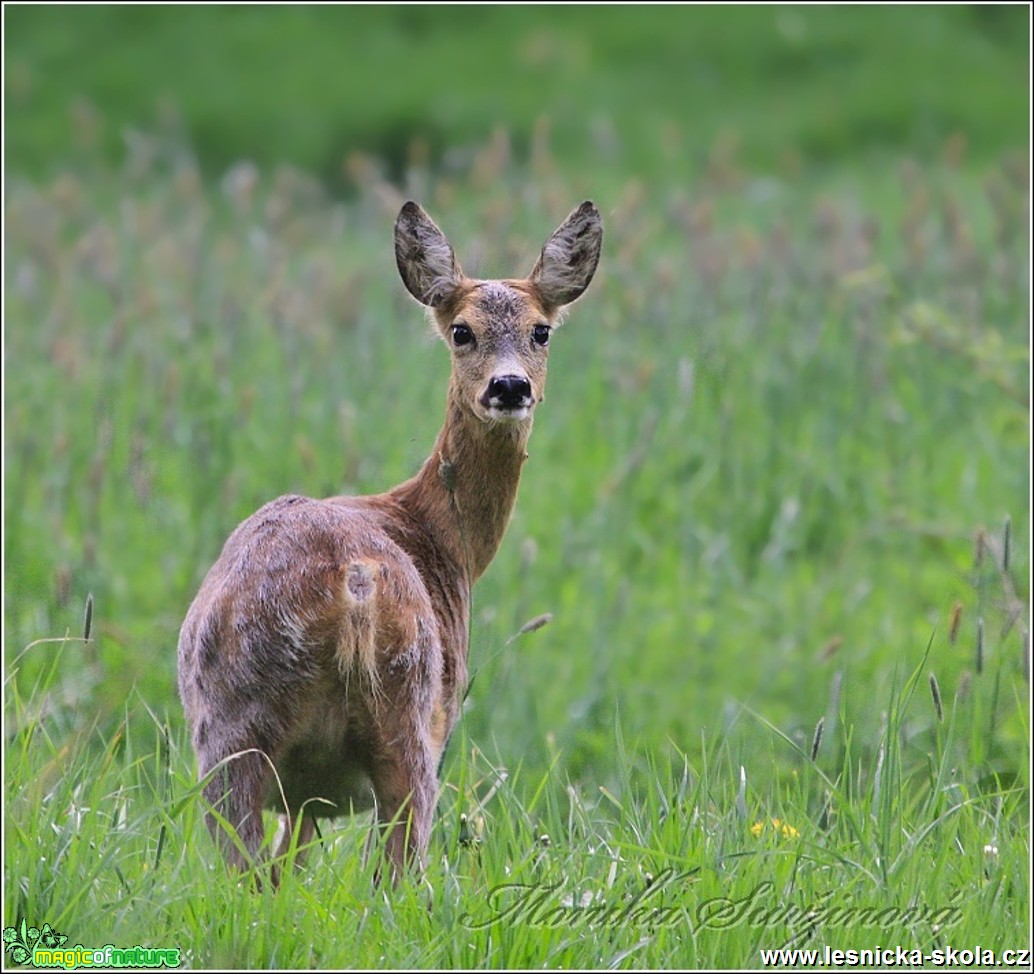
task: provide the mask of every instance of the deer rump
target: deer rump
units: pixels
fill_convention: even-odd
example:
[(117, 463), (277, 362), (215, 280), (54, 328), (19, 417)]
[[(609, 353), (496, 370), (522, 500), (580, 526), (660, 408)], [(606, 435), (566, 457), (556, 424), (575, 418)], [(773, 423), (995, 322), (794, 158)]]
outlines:
[[(290, 494), (266, 505), (235, 529), (205, 580), (183, 626), (180, 647), (180, 693), (189, 712), (202, 714), (193, 732), (202, 777), (223, 760), (251, 762), (266, 781), (261, 789), (263, 806), (297, 816), (334, 817), (374, 807), (373, 781), (387, 757), (384, 745), (403, 737), (413, 741), (413, 750), (441, 751), (457, 709), (455, 700), (443, 699), (444, 651), (433, 600), (411, 559), (383, 527), (384, 516), (359, 497), (316, 500)], [(224, 800), (222, 776), (217, 774), (205, 794), (215, 806)], [(270, 760), (247, 753), (255, 749)]]

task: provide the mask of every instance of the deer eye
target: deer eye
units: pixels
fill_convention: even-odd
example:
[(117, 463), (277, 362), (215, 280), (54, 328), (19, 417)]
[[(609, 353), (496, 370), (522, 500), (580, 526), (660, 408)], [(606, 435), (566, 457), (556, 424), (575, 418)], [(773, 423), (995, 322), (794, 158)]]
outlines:
[(532, 339), (534, 343), (540, 346), (544, 346), (548, 345), (551, 330), (548, 325), (540, 324), (534, 327), (532, 334)]
[(458, 347), (464, 346), (473, 342), (474, 337), (472, 331), (467, 325), (461, 324), (456, 324), (452, 326), (452, 336), (453, 344)]

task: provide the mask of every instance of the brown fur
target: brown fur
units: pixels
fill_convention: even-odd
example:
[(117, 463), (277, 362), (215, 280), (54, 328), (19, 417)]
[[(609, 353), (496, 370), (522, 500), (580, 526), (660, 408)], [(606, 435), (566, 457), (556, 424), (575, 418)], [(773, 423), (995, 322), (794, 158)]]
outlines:
[[(374, 808), (386, 836), (386, 852), (396, 878), (408, 861), (424, 862), (437, 794), (437, 768), (466, 689), (470, 587), (486, 569), (498, 547), (513, 509), (535, 405), (544, 397), (547, 349), (535, 340), (535, 327), (558, 325), (562, 308), (585, 290), (595, 271), (603, 231), (593, 204), (583, 203), (550, 238), (527, 280), (478, 281), (465, 278), (444, 235), (415, 203), (406, 203), (396, 224), (396, 258), (406, 288), (429, 308), (454, 357), (444, 424), (432, 453), (416, 476), (382, 495), (317, 499), (286, 495), (266, 505), (235, 529), (206, 578), (184, 621), (179, 642), (179, 687), (197, 753), (206, 799), (235, 831), (237, 840), (210, 813), (208, 822), (229, 863), (243, 869), (255, 861), (264, 838), (262, 807), (283, 812), (284, 835), (277, 854), (287, 851), (298, 816), (300, 843), (311, 840), (315, 819)], [(459, 324), (469, 329), (470, 343), (455, 345), (452, 329)], [(499, 378), (521, 383), (507, 393)]]

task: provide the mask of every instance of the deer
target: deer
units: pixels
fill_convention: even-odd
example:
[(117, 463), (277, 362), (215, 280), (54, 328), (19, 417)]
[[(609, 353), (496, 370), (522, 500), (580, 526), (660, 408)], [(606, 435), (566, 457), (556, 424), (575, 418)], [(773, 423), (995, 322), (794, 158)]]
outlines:
[(263, 808), (279, 812), (281, 832), (271, 867), (272, 886), (280, 882), (277, 863), (294, 847), (297, 865), (313, 839), (318, 820), (373, 810), (382, 852), (375, 878), (387, 864), (394, 883), (409, 870), (424, 872), (439, 788), (439, 767), (467, 689), (471, 588), (492, 561), (512, 516), (536, 406), (543, 400), (551, 335), (594, 277), (602, 248), (602, 219), (591, 200), (580, 204), (549, 237), (526, 279), (486, 280), (466, 277), (446, 236), (415, 201), (403, 204), (394, 227), (394, 252), (401, 279), (451, 350), (451, 368), (444, 422), (429, 457), (413, 477), (382, 494), (321, 499), (285, 494), (262, 507), (233, 530), (186, 613), (178, 643), (178, 686), (198, 764), (208, 828), (229, 867), (244, 873), (264, 860)]

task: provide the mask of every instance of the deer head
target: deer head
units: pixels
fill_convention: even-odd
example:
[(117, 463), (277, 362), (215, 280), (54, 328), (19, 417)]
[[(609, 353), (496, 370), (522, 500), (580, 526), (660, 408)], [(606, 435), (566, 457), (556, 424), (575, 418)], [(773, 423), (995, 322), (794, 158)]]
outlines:
[(544, 398), (547, 356), (551, 333), (562, 321), (564, 308), (584, 293), (597, 268), (602, 240), (602, 223), (596, 205), (587, 201), (571, 213), (547, 240), (529, 276), (523, 279), (477, 280), (465, 277), (447, 238), (419, 205), (408, 201), (401, 210), (395, 226), (396, 261), (403, 281), (412, 296), (430, 309), (433, 320), (452, 353), (451, 400), (482, 422), (490, 424), (520, 424), (529, 422), (536, 404)]

